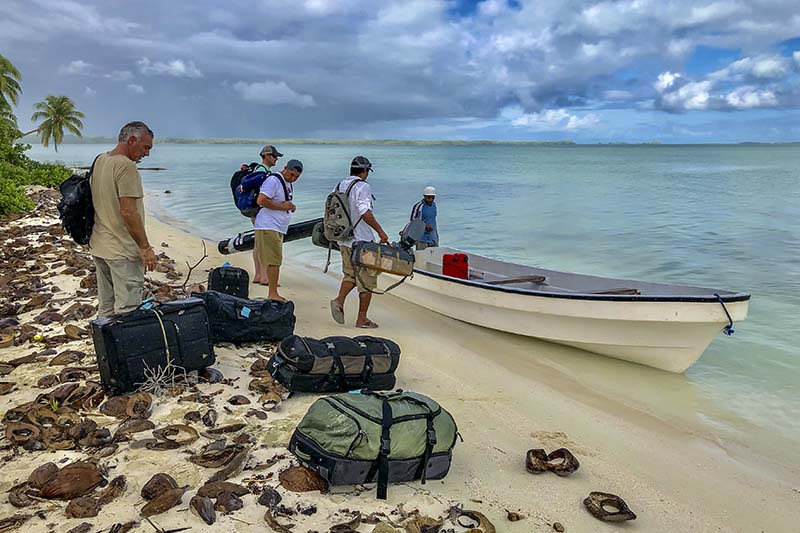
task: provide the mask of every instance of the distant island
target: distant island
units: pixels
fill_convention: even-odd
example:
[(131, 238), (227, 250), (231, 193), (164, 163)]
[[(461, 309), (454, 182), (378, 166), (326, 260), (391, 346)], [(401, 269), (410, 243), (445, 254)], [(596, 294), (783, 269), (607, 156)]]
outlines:
[[(483, 140), (472, 141), (460, 140), (413, 140), (391, 139), (330, 139), (308, 138), (198, 138), (157, 137), (154, 142), (168, 144), (270, 144), (281, 145), (300, 144), (323, 145), (376, 145), (399, 146), (440, 146), (505, 145), (525, 146), (556, 145), (573, 145), (578, 144), (570, 140), (548, 141), (505, 141)], [(116, 143), (116, 138), (111, 136), (87, 136), (80, 138), (73, 135), (65, 135), (62, 144), (103, 144)]]

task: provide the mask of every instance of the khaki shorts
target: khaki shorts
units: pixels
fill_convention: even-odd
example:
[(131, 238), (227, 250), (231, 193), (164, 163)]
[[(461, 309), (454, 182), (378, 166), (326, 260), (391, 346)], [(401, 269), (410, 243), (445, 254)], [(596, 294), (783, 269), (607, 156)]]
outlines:
[(342, 269), (344, 281), (348, 281), (356, 284), (359, 292), (367, 292), (377, 290), (377, 279), (379, 272), (371, 269), (364, 268), (360, 268), (358, 277), (355, 276), (355, 271), (351, 259), (353, 248), (339, 245), (342, 256)]
[(280, 266), (282, 263), (282, 253), (283, 235), (277, 231), (273, 230), (255, 230), (255, 244), (259, 260), (263, 266)]

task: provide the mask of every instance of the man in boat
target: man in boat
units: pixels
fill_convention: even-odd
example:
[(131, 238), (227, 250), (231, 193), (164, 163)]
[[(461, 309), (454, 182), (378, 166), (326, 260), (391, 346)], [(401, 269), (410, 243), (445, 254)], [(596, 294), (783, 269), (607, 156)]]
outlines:
[(378, 222), (373, 212), (373, 198), (370, 185), (367, 180), (372, 168), (371, 162), (365, 156), (357, 156), (351, 161), (350, 177), (341, 182), (337, 187), (340, 192), (347, 192), (352, 184), (348, 198), (351, 217), (357, 221), (354, 227), (353, 238), (338, 243), (342, 258), (343, 277), (337, 297), (330, 302), (332, 317), (338, 324), (344, 324), (344, 305), (347, 296), (354, 288), (358, 288), (359, 304), (356, 327), (372, 329), (377, 328), (378, 324), (369, 319), (367, 315), (373, 291), (377, 288), (377, 278), (378, 272), (370, 269), (361, 269), (357, 277), (351, 259), (353, 245), (357, 241), (375, 242), (374, 229), (381, 243), (388, 243), (388, 236)]
[(136, 164), (149, 155), (153, 145), (153, 132), (145, 123), (136, 121), (123, 126), (118, 136), (118, 143), (114, 149), (99, 155), (94, 162), (90, 183), (94, 209), (94, 224), (89, 244), (96, 268), (98, 295), (98, 316), (102, 318), (136, 309), (141, 304), (145, 270), (152, 271), (157, 267), (157, 257), (149, 241), (145, 228), (142, 181)]
[(303, 170), (303, 165), (301, 161), (294, 159), (290, 159), (280, 173), (271, 173), (264, 181), (260, 189), (257, 202), (261, 208), (258, 212), (254, 224), (256, 249), (261, 266), (266, 269), (269, 288), (268, 298), (272, 300), (287, 301), (277, 293), (280, 267), (282, 263), (282, 252), (283, 240), (289, 226), (292, 214), (297, 209), (293, 202), (293, 184), (300, 176)]
[(416, 242), (416, 250), (423, 250), (429, 247), (437, 247), (439, 241), (436, 223), (437, 209), (435, 202), (436, 190), (431, 186), (426, 186), (423, 191), (423, 199), (413, 206), (410, 218), (411, 221), (419, 219), (423, 221), (425, 225), (425, 231), (421, 238)]
[[(276, 146), (270, 145), (265, 145), (260, 152), (261, 162), (252, 170), (255, 172), (262, 171), (268, 174), (271, 172), (271, 167), (275, 165), (277, 161), (283, 154), (277, 150)], [(259, 245), (257, 239), (254, 243), (253, 253), (255, 274), (253, 282), (257, 284), (268, 285), (268, 272), (267, 265), (263, 265), (260, 260), (259, 251)], [(257, 217), (253, 217), (251, 221), (254, 225), (254, 230)]]

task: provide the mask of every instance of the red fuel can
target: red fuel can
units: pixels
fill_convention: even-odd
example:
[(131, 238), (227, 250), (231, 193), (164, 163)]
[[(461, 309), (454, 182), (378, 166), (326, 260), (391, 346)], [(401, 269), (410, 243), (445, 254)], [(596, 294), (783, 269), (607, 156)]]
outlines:
[(451, 254), (443, 254), (443, 260), (442, 273), (444, 275), (461, 279), (469, 279), (469, 262), (468, 255), (463, 253), (455, 253)]

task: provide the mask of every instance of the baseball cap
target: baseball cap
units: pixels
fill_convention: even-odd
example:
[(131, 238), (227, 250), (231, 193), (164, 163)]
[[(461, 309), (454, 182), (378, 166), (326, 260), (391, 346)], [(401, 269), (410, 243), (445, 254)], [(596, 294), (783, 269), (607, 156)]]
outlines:
[(298, 170), (296, 171), (302, 172), (303, 170), (303, 166), (302, 162), (296, 159), (291, 159), (286, 163), (285, 167), (290, 169), (291, 170)]
[(265, 145), (262, 149), (260, 153), (261, 157), (263, 157), (266, 155), (272, 155), (276, 157), (281, 157), (284, 155), (279, 152), (275, 146), (271, 145)]
[(351, 163), (351, 167), (353, 168), (366, 169), (370, 171), (373, 171), (371, 162), (364, 156), (356, 156)]

